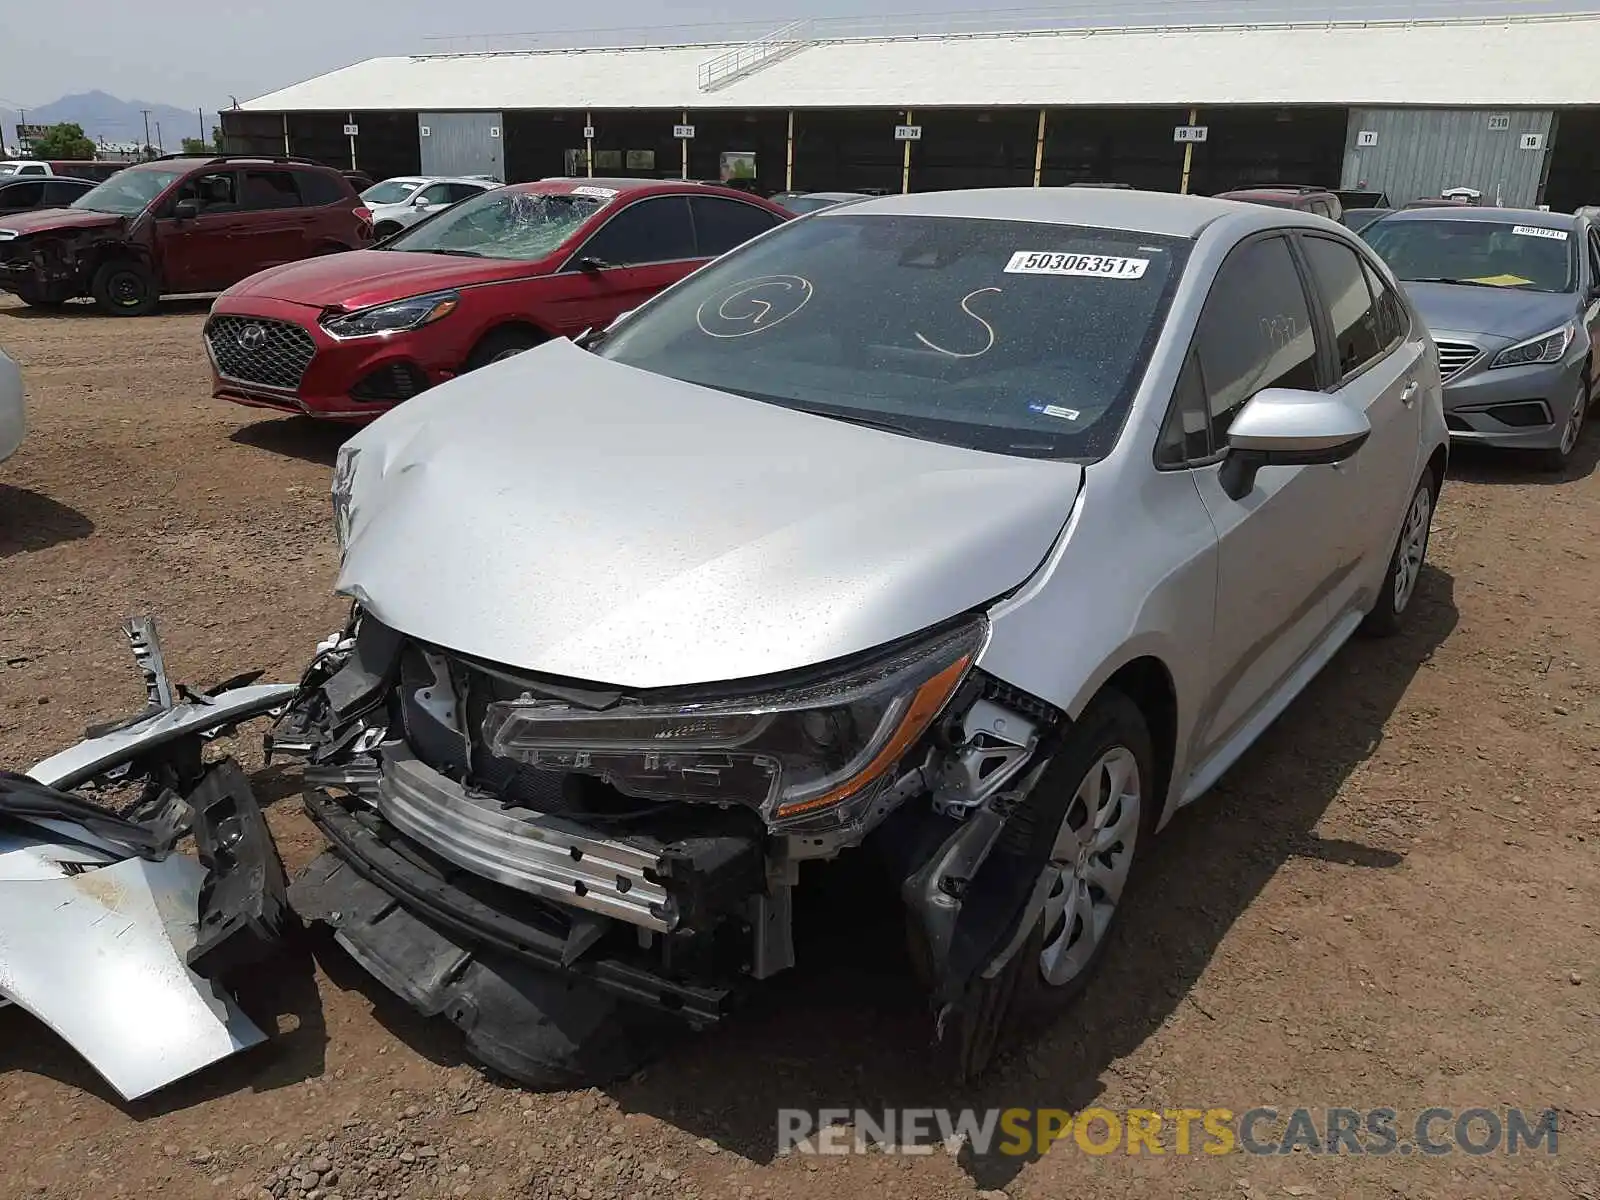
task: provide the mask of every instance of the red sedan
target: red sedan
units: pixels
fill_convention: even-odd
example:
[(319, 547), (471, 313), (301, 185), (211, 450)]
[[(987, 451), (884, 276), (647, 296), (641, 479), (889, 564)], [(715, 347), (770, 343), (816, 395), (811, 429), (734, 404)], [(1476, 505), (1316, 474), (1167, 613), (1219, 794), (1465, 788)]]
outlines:
[(785, 210), (747, 193), (690, 182), (615, 179), (561, 179), (495, 189), (434, 214), (376, 248), (316, 258), (263, 271), (230, 288), (215, 301), (203, 333), (217, 396), (245, 405), (347, 421), (367, 421), (426, 388), (544, 341), (605, 325), (709, 260), (791, 217)]

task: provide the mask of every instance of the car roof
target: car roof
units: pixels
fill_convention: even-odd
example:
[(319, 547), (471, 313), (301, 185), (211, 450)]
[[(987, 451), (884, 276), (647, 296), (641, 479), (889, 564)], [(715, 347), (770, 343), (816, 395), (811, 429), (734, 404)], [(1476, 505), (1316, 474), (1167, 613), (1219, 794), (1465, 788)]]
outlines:
[(867, 193), (839, 191), (818, 191), (820, 192), (784, 193), (792, 198), (813, 198), (837, 200), (848, 200), (867, 196)]
[(1440, 221), (1484, 221), (1502, 223), (1512, 223), (1542, 228), (1572, 230), (1578, 221), (1576, 214), (1506, 207), (1460, 206), (1441, 206), (1397, 210), (1385, 218), (1385, 222)]
[[(851, 218), (864, 214), (956, 217), (977, 220), (987, 219), (1095, 227), (1188, 238), (1196, 237), (1212, 222), (1225, 217), (1258, 212), (1256, 207), (1217, 198), (1133, 190), (1059, 187), (1055, 188), (996, 188), (872, 197), (849, 205), (847, 212)], [(1282, 223), (1287, 213), (1259, 210), (1260, 221)], [(815, 219), (831, 219), (829, 209), (815, 213)]]

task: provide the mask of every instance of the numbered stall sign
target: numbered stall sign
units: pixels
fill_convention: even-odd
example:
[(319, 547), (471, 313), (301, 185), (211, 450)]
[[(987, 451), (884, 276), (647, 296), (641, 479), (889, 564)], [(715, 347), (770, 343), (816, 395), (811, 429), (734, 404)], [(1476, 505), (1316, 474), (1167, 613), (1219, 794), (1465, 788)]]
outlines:
[(693, 139), (695, 136), (695, 126), (691, 124), (679, 124), (674, 126), (674, 138), (681, 140)]
[(1359, 131), (1357, 137), (1356, 144), (1358, 148), (1369, 148), (1378, 146), (1378, 135), (1376, 131)]
[(583, 130), (583, 136), (585, 140), (593, 140), (596, 135), (595, 127), (591, 126), (585, 126)]
[(1175, 130), (1174, 140), (1178, 143), (1205, 143), (1208, 138), (1208, 126), (1177, 126)]
[(896, 125), (895, 130), (895, 141), (913, 141), (920, 140), (922, 135), (922, 128), (918, 125)]
[(344, 134), (348, 137), (356, 137), (359, 133), (359, 125), (352, 123), (348, 123), (344, 125)]

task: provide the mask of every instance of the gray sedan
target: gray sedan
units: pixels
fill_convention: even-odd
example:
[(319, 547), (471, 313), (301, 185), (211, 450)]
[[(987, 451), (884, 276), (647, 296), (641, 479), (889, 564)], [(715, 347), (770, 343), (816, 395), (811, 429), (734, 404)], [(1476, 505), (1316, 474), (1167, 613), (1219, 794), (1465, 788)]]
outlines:
[(1461, 441), (1538, 451), (1544, 466), (1559, 471), (1571, 459), (1600, 376), (1595, 364), (1600, 348), (1600, 233), (1587, 217), (1552, 212), (1471, 207), (1419, 209), (1392, 214), (1366, 229), (1364, 237), (1397, 274), (1436, 340), (1445, 383), (1445, 405), (1451, 436)]
[[(624, 1071), (630, 1015), (647, 1005), (705, 1027), (743, 990), (794, 965), (793, 914), (828, 880), (817, 861), (872, 848), (892, 872), (884, 902), (902, 905), (921, 981), (963, 1072), (980, 1069), (1011, 1006), (1065, 1006), (1092, 976), (1147, 840), (1216, 781), (1357, 630), (1393, 634), (1412, 610), (1448, 448), (1434, 345), (1391, 274), (1360, 240), (1332, 221), (1289, 210), (1143, 191), (1005, 189), (884, 197), (823, 210), (753, 239), (579, 344), (559, 339), (421, 394), (347, 441), (335, 466), (334, 511), (353, 623), (320, 654), (274, 736), (274, 749), (310, 760), (307, 808), (334, 845), (293, 892), (302, 918), (333, 923), (361, 963), (407, 963), (403, 994), (425, 1011), (475, 1013), (470, 1047), (513, 1076), (573, 1079)], [(501, 964), (463, 969), (480, 942), (516, 959), (522, 1009), (507, 1009)], [(574, 1043), (535, 1035), (558, 1008)]]

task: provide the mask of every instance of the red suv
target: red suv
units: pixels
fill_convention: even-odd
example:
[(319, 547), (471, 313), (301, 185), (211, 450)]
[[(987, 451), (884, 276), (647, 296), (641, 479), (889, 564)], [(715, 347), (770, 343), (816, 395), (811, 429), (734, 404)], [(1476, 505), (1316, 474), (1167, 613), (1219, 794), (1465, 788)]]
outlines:
[(50, 307), (80, 296), (92, 296), (100, 310), (115, 315), (141, 315), (152, 311), (162, 295), (218, 292), (265, 268), (372, 244), (371, 214), (341, 172), (303, 159), (223, 156), (212, 158), (175, 156), (127, 167), (62, 207), (0, 219), (0, 287), (33, 306)]
[(792, 217), (767, 200), (727, 188), (680, 181), (566, 178), (497, 188), (434, 213), (371, 250), (267, 270), (232, 288), (216, 300), (203, 334), (214, 375), (214, 395), (242, 404), (347, 421), (366, 421), (429, 387), (552, 338), (602, 327), (709, 260)]

